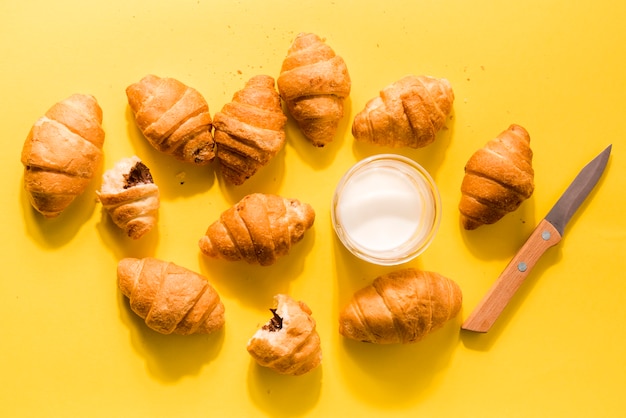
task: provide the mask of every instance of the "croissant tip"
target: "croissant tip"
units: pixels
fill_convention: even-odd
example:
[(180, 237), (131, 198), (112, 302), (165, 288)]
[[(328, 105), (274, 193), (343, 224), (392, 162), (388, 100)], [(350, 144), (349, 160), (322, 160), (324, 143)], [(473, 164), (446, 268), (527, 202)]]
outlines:
[(138, 263), (140, 260), (136, 258), (128, 257), (126, 258), (122, 258), (118, 263), (118, 273), (122, 273), (126, 272)]
[(461, 222), (464, 229), (467, 230), (474, 230), (478, 228), (484, 224), (466, 217), (463, 217)]

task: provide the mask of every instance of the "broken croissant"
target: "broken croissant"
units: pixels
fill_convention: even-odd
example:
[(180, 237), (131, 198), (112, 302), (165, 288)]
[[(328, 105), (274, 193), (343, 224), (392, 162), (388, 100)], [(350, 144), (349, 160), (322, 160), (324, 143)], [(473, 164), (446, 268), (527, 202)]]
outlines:
[(198, 91), (173, 78), (163, 78), (153, 75), (148, 75), (139, 81), (127, 87), (126, 92), (129, 104), (139, 128), (144, 136), (153, 147), (182, 161), (198, 165), (204, 165), (209, 163), (215, 158), (215, 143), (211, 132), (212, 123), (207, 102)]
[(379, 96), (370, 100), (362, 111), (356, 115), (353, 122), (352, 131), (355, 140), (382, 146), (395, 147), (421, 148), (430, 144), (436, 139), (436, 134), (443, 126), (452, 109), (454, 94), (450, 84), (447, 79), (424, 76), (417, 76), (409, 75), (387, 86), (381, 91)]
[(350, 94), (351, 82), (345, 61), (339, 56), (317, 35), (310, 33), (301, 33), (294, 40), (282, 65), (280, 74), (277, 80), (278, 90), (288, 109), (302, 132), (315, 146), (322, 147), (331, 142), (337, 130), (339, 121), (343, 116), (344, 100)]
[(21, 157), (21, 161), (25, 168), (24, 175), (24, 186), (33, 207), (47, 218), (56, 217), (70, 205), (78, 195), (83, 193), (99, 167), (103, 155), (102, 148), (105, 134), (102, 128), (102, 111), (93, 95), (74, 94), (52, 106), (32, 127), (23, 146)]
[(137, 156), (121, 159), (112, 169), (104, 173), (101, 189), (97, 193), (98, 198), (117, 226), (123, 229), (130, 238), (138, 239), (150, 231), (156, 223), (160, 203), (159, 196), (159, 188), (154, 182), (149, 169)]
[(312, 227), (315, 217), (315, 212), (309, 204), (275, 195), (255, 193), (246, 196), (236, 204), (221, 214), (219, 219), (209, 226), (204, 236), (199, 240), (199, 246), (203, 254), (212, 258), (220, 258), (231, 261), (244, 260), (250, 264), (259, 264), (265, 266), (273, 264), (278, 258), (287, 254), (293, 245), (301, 240), (306, 230)]
[(203, 276), (172, 263), (153, 258), (124, 258), (118, 263), (117, 274), (119, 287), (123, 294), (130, 299), (130, 308), (143, 319), (148, 327), (162, 334), (169, 334), (173, 333), (185, 335), (197, 333), (211, 333), (223, 327), (224, 323), (224, 307), (218, 294)]
[(371, 284), (356, 292), (353, 297), (340, 313), (339, 322), (339, 331), (343, 336), (358, 341), (382, 344), (405, 343), (417, 342), (430, 333), (442, 327), (449, 320), (457, 316), (462, 304), (462, 292), (455, 282), (436, 273), (408, 268), (377, 277)]
[(231, 102), (225, 105), (220, 112), (216, 113), (213, 120), (214, 132), (214, 138), (217, 144), (217, 157), (221, 166), (221, 173), (227, 181), (235, 185), (241, 185), (274, 157), (281, 150), (285, 143), (285, 134), (284, 127), (287, 119), (282, 110), (280, 98), (274, 87), (275, 83), (273, 77), (262, 75), (251, 77), (242, 90), (235, 93)]
[(284, 294), (275, 295), (276, 309), (270, 309), (273, 314), (273, 318), (253, 335), (247, 345), (247, 350), (254, 359), (262, 366), (270, 368), (281, 374), (294, 375), (301, 375), (310, 371), (315, 368), (321, 363), (322, 355), (319, 335), (316, 330), (315, 320), (311, 316), (312, 312), (304, 302), (296, 301)]
[(472, 155), (465, 166), (465, 173), (461, 187), (462, 194), (459, 207), (463, 227), (467, 230), (472, 230), (484, 224), (493, 224), (508, 213), (517, 209), (523, 201), (531, 196), (534, 190), (534, 171), (532, 167), (532, 153), (529, 134), (523, 127), (514, 124)]

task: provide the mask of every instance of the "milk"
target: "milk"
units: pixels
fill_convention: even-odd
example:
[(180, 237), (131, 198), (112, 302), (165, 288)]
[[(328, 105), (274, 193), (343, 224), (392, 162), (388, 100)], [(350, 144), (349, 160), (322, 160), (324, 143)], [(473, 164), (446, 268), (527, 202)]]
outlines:
[(369, 169), (355, 172), (344, 186), (337, 201), (336, 214), (338, 222), (349, 240), (356, 246), (368, 251), (379, 252), (391, 251), (411, 242), (420, 240), (428, 233), (434, 213), (434, 205), (432, 193), (412, 176), (394, 166), (380, 165)]

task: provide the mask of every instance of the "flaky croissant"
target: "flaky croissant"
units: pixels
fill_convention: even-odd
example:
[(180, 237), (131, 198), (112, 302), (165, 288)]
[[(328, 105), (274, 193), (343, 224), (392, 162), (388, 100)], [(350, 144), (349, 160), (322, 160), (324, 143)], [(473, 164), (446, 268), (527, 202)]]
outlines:
[(492, 224), (496, 222), (508, 213), (517, 209), (523, 201), (531, 196), (534, 190), (534, 171), (532, 167), (532, 153), (529, 134), (523, 127), (514, 124), (472, 155), (465, 166), (465, 173), (461, 187), (462, 194), (459, 207), (463, 227), (467, 230), (472, 230), (484, 224)]
[(156, 225), (160, 203), (158, 186), (154, 182), (149, 169), (137, 156), (121, 159), (112, 169), (104, 173), (100, 191), (96, 192), (99, 200), (116, 225), (124, 230), (129, 237), (137, 240), (150, 231)]
[(436, 139), (436, 134), (444, 125), (452, 109), (454, 98), (454, 94), (450, 84), (447, 79), (424, 76), (417, 76), (409, 75), (387, 86), (381, 91), (379, 96), (370, 100), (362, 111), (356, 115), (353, 122), (352, 131), (355, 140), (390, 147), (399, 147), (420, 148), (430, 144)]
[(207, 102), (198, 91), (173, 78), (163, 78), (153, 75), (148, 75), (138, 82), (127, 87), (126, 92), (129, 104), (139, 128), (144, 136), (153, 147), (166, 154), (171, 155), (179, 160), (197, 165), (204, 165), (209, 163), (215, 158), (215, 143), (211, 132), (212, 128), (212, 123)]
[(168, 334), (172, 333), (186, 335), (200, 333), (207, 334), (218, 330), (224, 326), (224, 306), (218, 294), (204, 277), (194, 272), (170, 262), (148, 257), (143, 259), (131, 258), (125, 258), (119, 261), (117, 270), (118, 284), (122, 293), (130, 299), (130, 308), (143, 319), (148, 327), (162, 334)]
[(214, 132), (214, 138), (217, 144), (217, 158), (220, 162), (222, 175), (230, 183), (236, 185), (242, 184), (264, 166), (281, 150), (285, 143), (285, 134), (284, 127), (287, 119), (282, 110), (280, 98), (274, 87), (275, 83), (273, 77), (262, 75), (251, 77), (242, 90), (235, 93), (231, 102), (225, 105), (220, 112), (216, 113), (213, 120)]
[(78, 195), (82, 194), (100, 166), (103, 154), (102, 149), (105, 135), (102, 126), (102, 111), (93, 95), (74, 94), (52, 106), (32, 127), (23, 146), (21, 157), (21, 161), (25, 168), (24, 175), (24, 186), (33, 207), (47, 218), (56, 217), (70, 205)]
[(309, 204), (275, 195), (269, 194), (255, 193), (246, 196), (236, 204), (221, 214), (219, 219), (210, 225), (205, 234), (199, 241), (199, 246), (203, 254), (212, 258), (219, 258), (231, 261), (245, 260), (248, 264), (259, 264), (265, 266), (275, 263), (278, 258), (287, 254), (293, 245), (301, 240), (306, 230), (312, 227), (315, 217), (315, 212)]
[(339, 56), (317, 35), (310, 33), (301, 33), (294, 40), (283, 63), (277, 82), (279, 92), (287, 106), (288, 110), (295, 120), (303, 134), (316, 146), (323, 147), (334, 139), (340, 119), (343, 117), (344, 99), (350, 95), (351, 82), (345, 61)]
[(343, 336), (358, 341), (385, 344), (417, 342), (430, 333), (442, 327), (449, 320), (457, 316), (462, 304), (462, 292), (455, 282), (436, 273), (407, 268), (389, 273), (378, 277), (369, 285), (356, 292), (353, 297), (340, 313), (339, 320), (339, 331)]
[(311, 316), (312, 312), (304, 302), (296, 301), (284, 294), (275, 295), (275, 308), (271, 309), (273, 316), (268, 323), (262, 326), (247, 343), (247, 350), (254, 359), (262, 366), (270, 368), (281, 374), (294, 375), (301, 375), (310, 371), (318, 366), (321, 362), (322, 354), (319, 334), (316, 330), (316, 322)]

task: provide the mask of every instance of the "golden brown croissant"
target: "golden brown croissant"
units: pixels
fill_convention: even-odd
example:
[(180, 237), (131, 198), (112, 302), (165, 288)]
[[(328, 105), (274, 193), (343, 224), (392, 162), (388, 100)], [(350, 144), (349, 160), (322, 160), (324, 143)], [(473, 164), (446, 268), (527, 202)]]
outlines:
[(417, 342), (430, 333), (442, 327), (449, 320), (457, 316), (462, 304), (462, 292), (455, 282), (436, 273), (408, 268), (377, 277), (371, 284), (356, 292), (351, 300), (340, 313), (339, 322), (339, 332), (345, 337), (359, 341), (383, 344)]
[(287, 254), (293, 245), (301, 240), (306, 230), (312, 227), (315, 217), (315, 213), (312, 207), (295, 199), (288, 199), (276, 195), (255, 193), (246, 196), (236, 204), (221, 214), (219, 219), (209, 226), (204, 236), (199, 240), (199, 246), (203, 254), (212, 258), (220, 258), (232, 261), (244, 260), (250, 264), (271, 265), (280, 257)]
[(370, 100), (362, 111), (356, 115), (353, 122), (352, 131), (354, 138), (358, 141), (391, 147), (401, 147), (420, 148), (430, 144), (436, 139), (436, 134), (443, 126), (452, 109), (454, 94), (450, 84), (447, 79), (424, 76), (417, 76), (409, 75), (387, 86), (381, 91), (379, 96)]
[(68, 207), (77, 196), (83, 193), (99, 167), (102, 159), (102, 148), (105, 134), (102, 128), (102, 110), (93, 96), (80, 94), (75, 94), (55, 104), (33, 125), (23, 146), (21, 160), (25, 167), (24, 176), (24, 184), (32, 206), (46, 217), (55, 217)]
[(211, 132), (212, 123), (207, 102), (198, 91), (173, 78), (163, 78), (153, 75), (148, 75), (139, 81), (127, 87), (126, 92), (130, 107), (135, 117), (137, 125), (150, 144), (158, 150), (182, 161), (199, 165), (209, 164), (215, 157), (215, 143)]
[(277, 81), (279, 93), (285, 102), (289, 111), (303, 133), (315, 146), (322, 147), (331, 142), (337, 130), (339, 121), (343, 116), (344, 99), (350, 94), (351, 82), (345, 61), (339, 56), (317, 35), (309, 33), (301, 33), (294, 40), (282, 65), (281, 72)]
[(269, 322), (256, 332), (247, 345), (247, 350), (256, 361), (262, 366), (270, 368), (282, 374), (295, 375), (301, 375), (310, 371), (321, 363), (322, 354), (319, 334), (317, 333), (315, 320), (311, 316), (312, 312), (304, 302), (296, 301), (284, 294), (275, 295), (276, 308), (272, 309), (273, 317)]
[(112, 169), (104, 173), (100, 191), (96, 192), (98, 197), (104, 208), (109, 214), (116, 225), (124, 230), (131, 239), (139, 239), (153, 228), (156, 223), (160, 203), (158, 186), (154, 182), (149, 169), (137, 156), (121, 159)]
[(474, 229), (484, 224), (493, 224), (508, 213), (517, 209), (523, 201), (531, 196), (534, 190), (534, 171), (532, 167), (532, 159), (533, 155), (530, 145), (530, 138), (526, 130), (518, 125), (512, 125), (473, 154), (467, 162), (461, 188), (462, 195), (459, 207), (463, 227), (468, 230)]
[(224, 326), (224, 307), (218, 294), (203, 276), (172, 263), (153, 258), (124, 258), (118, 263), (117, 274), (119, 287), (124, 295), (130, 299), (130, 308), (144, 320), (147, 326), (156, 331), (165, 334), (175, 333), (185, 335), (197, 333), (210, 333), (218, 330)]
[(217, 144), (217, 157), (220, 163), (222, 174), (226, 180), (235, 185), (241, 185), (274, 157), (283, 148), (285, 141), (284, 125), (287, 119), (282, 110), (280, 98), (274, 87), (275, 83), (271, 76), (259, 75), (250, 79), (242, 90), (236, 92), (231, 103), (226, 104), (221, 111), (215, 114), (213, 124), (215, 128), (214, 137)]

